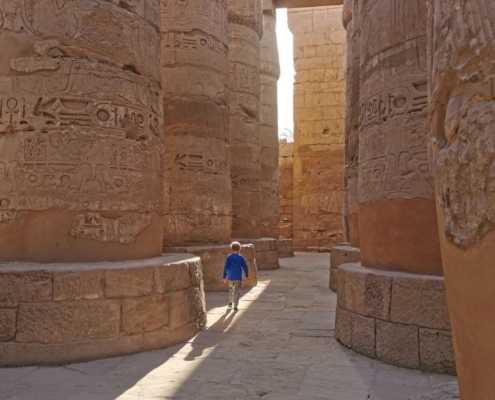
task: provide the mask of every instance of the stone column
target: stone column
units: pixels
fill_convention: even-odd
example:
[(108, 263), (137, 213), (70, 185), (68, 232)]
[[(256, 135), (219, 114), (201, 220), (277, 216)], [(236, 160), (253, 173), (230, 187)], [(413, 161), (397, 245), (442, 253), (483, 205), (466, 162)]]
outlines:
[(359, 129), (360, 106), (359, 97), (360, 69), (360, 34), (361, 30), (359, 25), (358, 0), (346, 0), (344, 3), (344, 26), (347, 32), (346, 47), (347, 51), (346, 68), (346, 103), (345, 126), (345, 159), (344, 182), (345, 189), (344, 196), (344, 218), (346, 219), (345, 226), (347, 229), (347, 241), (354, 247), (359, 247), (358, 189)]
[(278, 157), (279, 153), (278, 134), (277, 84), (280, 74), (280, 70), (276, 32), (276, 18), (274, 5), (271, 1), (264, 5), (263, 20), (264, 27), (262, 39), (260, 45), (260, 130), (261, 196), (261, 237), (279, 238), (279, 221), (280, 205), (278, 191)]
[(27, 2), (19, 0), (3, 0), (0, 5), (0, 136), (0, 261), (61, 262), (139, 259), (161, 255), (163, 192), (163, 149), (160, 53), (160, 37), (159, 2), (152, 0), (120, 3), (97, 0), (91, 2), (42, 0)]
[(295, 250), (329, 251), (332, 246), (343, 241), (343, 188), (344, 142), (345, 88), (343, 72), (343, 64), (345, 37), (345, 31), (342, 26), (342, 6), (307, 8), (289, 11), (289, 26), (294, 36), (294, 54), (296, 74), (294, 92), (294, 121), (295, 125), (294, 160), (294, 177), (293, 240)]
[(165, 201), (164, 246), (228, 243), (231, 235), (231, 190), (230, 145), (228, 92), (229, 82), (227, 0), (210, 1), (200, 0), (178, 1), (162, 1), (161, 19), (163, 32), (162, 52), (166, 158), (165, 171)]
[(230, 132), (232, 148), (231, 160), (232, 164), (232, 236), (236, 238), (261, 238), (261, 189), (260, 182), (261, 174), (260, 151), (260, 117), (259, 113), (260, 93), (260, 39), (262, 35), (262, 9), (260, 0), (229, 0), (228, 8), (230, 79)]
[(432, 136), (433, 161), (436, 177), (436, 197), (443, 262), (454, 341), (461, 398), (467, 400), (487, 400), (495, 398), (495, 383), (491, 366), (495, 365), (495, 345), (493, 339), (495, 324), (493, 313), (495, 301), (495, 232), (495, 175), (494, 171), (495, 149), (495, 95), (493, 83), (495, 78), (495, 8), (492, 0), (431, 1), (429, 28), (430, 118)]
[(451, 329), (441, 262), (436, 212), (433, 195), (433, 184), (428, 157), (427, 134), (428, 129), (427, 102), (426, 43), (427, 8), (426, 0), (411, 2), (407, 0), (359, 0), (358, 7), (353, 9), (353, 19), (358, 16), (361, 28), (360, 85), (361, 118), (359, 130), (359, 179), (358, 183), (360, 255), (361, 263), (347, 264), (339, 266), (337, 283), (338, 301), (336, 324), (336, 338), (345, 345), (364, 355), (390, 364), (432, 372), (455, 374)]
[(415, 2), (405, 1), (378, 0), (371, 2), (361, 2), (360, 16), (362, 29), (360, 98), (361, 106), (361, 118), (359, 144), (359, 220), (361, 259), (364, 266), (381, 269), (436, 275), (442, 275), (442, 269), (432, 177), (428, 160), (427, 135), (426, 18), (426, 0)]

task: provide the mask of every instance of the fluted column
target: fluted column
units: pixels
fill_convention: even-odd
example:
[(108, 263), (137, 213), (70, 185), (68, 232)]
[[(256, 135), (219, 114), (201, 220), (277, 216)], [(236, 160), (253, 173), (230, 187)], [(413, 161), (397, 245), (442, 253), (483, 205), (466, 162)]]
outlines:
[(0, 155), (0, 261), (64, 262), (138, 259), (161, 255), (163, 191), (163, 149), (161, 75), (160, 66), (160, 3), (150, 0), (132, 4), (95, 0), (91, 2), (41, 0), (28, 2), (20, 0), (2, 0), (0, 6)]
[(265, 8), (263, 15), (263, 22), (264, 28), (260, 51), (260, 135), (261, 189), (261, 237), (279, 238), (279, 228), (280, 204), (278, 189), (278, 158), (279, 154), (278, 131), (277, 84), (280, 74), (280, 69), (277, 43), (275, 9), (273, 5)]
[(229, 50), (230, 72), (230, 132), (232, 148), (231, 160), (232, 164), (232, 236), (239, 238), (261, 238), (261, 187), (260, 182), (261, 174), (260, 151), (260, 116), (259, 112), (260, 94), (260, 39), (262, 35), (262, 9), (260, 0), (229, 0)]
[(231, 235), (231, 183), (228, 91), (229, 83), (227, 0), (210, 1), (192, 0), (185, 2), (162, 1), (161, 17), (163, 30), (162, 53), (166, 157), (165, 170), (165, 217), (163, 242), (165, 246), (228, 243)]

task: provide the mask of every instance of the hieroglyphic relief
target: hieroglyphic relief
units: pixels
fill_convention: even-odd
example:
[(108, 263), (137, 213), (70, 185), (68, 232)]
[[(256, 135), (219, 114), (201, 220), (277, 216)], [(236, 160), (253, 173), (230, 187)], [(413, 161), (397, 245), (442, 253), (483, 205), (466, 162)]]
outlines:
[(76, 217), (70, 230), (70, 234), (75, 237), (84, 239), (93, 240), (110, 243), (118, 243), (127, 244), (135, 242), (135, 239), (138, 234), (151, 224), (151, 214), (127, 214), (121, 217), (115, 218), (106, 218), (97, 213), (88, 213), (86, 214), (81, 214)]
[(330, 189), (320, 188), (314, 188), (310, 191), (303, 193), (301, 200), (301, 206), (304, 211), (305, 215), (315, 215), (317, 216), (325, 214), (340, 214), (342, 204), (341, 193), (329, 188)]
[(161, 98), (159, 88), (146, 79), (133, 74), (95, 63), (78, 63), (59, 60), (43, 63), (38, 59), (24, 58), (12, 61), (13, 69), (26, 73), (14, 78), (0, 78), (0, 151), (2, 155), (0, 165), (0, 205), (2, 209), (21, 210), (43, 210), (53, 208), (83, 210), (137, 210), (160, 211), (162, 207), (161, 192), (163, 171), (162, 136)]
[[(92, 59), (104, 60), (119, 66), (130, 66), (159, 81), (161, 77), (160, 60), (156, 57), (160, 49), (159, 7), (158, 0), (135, 1), (131, 0), (118, 2), (102, 0), (89, 0), (85, 1), (75, 0), (5, 0), (0, 3), (0, 29), (9, 30), (16, 32), (29, 32), (35, 35), (41, 34), (51, 38), (61, 56), (72, 56), (78, 58), (82, 50)], [(102, 30), (103, 25), (108, 28)]]

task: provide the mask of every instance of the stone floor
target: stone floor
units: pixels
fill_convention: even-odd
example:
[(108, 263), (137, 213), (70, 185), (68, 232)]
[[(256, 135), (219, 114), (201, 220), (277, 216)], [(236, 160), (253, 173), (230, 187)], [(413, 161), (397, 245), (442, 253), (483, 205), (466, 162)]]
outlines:
[(190, 341), (172, 348), (123, 357), (53, 368), (46, 367), (11, 369), (0, 369), (0, 400), (146, 400), (150, 399), (239, 400), (257, 399), (270, 400), (404, 400), (424, 392), (436, 385), (455, 380), (455, 378), (393, 367), (361, 356), (341, 346), (334, 338), (334, 324), (336, 295), (328, 289), (329, 255), (318, 253), (297, 253), (295, 258), (282, 259), (280, 270), (259, 272), (260, 284), (242, 296), (239, 313), (225, 313), (226, 293), (207, 294), (209, 327)]

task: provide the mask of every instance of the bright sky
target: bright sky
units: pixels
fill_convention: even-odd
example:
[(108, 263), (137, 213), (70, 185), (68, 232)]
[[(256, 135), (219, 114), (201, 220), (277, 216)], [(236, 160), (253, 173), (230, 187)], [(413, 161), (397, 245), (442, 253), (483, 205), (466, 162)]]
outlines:
[(288, 27), (287, 9), (277, 9), (277, 29), (276, 27), (281, 70), (281, 75), (278, 84), (278, 112), (279, 138), (287, 129), (294, 132), (293, 111), (293, 88), (295, 71), (293, 57), (293, 36)]

